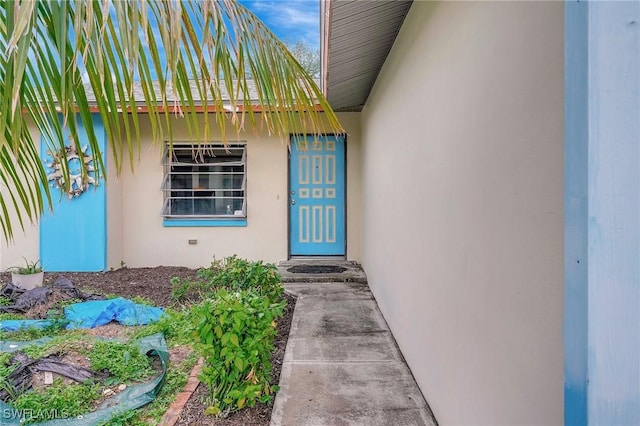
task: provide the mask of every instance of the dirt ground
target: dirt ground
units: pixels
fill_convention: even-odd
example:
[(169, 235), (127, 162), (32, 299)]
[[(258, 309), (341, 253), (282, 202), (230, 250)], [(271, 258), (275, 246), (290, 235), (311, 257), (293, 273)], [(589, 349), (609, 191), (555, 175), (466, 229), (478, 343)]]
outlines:
[[(196, 274), (195, 270), (183, 267), (171, 267), (161, 266), (152, 268), (122, 268), (117, 270), (100, 273), (45, 273), (45, 284), (54, 282), (58, 277), (63, 276), (68, 278), (80, 289), (102, 294), (112, 294), (127, 298), (140, 296), (154, 302), (157, 306), (166, 307), (172, 305), (171, 296), (172, 285), (170, 279), (174, 277), (187, 278), (195, 278)], [(259, 404), (252, 408), (246, 408), (223, 419), (216, 419), (204, 415), (206, 388), (201, 384), (186, 405), (178, 425), (182, 426), (193, 425), (223, 425), (227, 426), (242, 425), (269, 425), (273, 404)], [(272, 358), (272, 384), (278, 384), (296, 298), (285, 294), (287, 302), (283, 318), (278, 322), (275, 348)], [(118, 336), (120, 326), (109, 324), (108, 334)], [(0, 273), (0, 284), (11, 282), (10, 273)], [(176, 358), (182, 356), (176, 353)]]

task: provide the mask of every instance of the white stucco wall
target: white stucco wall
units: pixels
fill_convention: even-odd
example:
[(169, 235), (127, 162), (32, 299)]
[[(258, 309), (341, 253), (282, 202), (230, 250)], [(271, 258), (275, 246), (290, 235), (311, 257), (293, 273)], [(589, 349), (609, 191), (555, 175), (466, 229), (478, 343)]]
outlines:
[(363, 111), (363, 262), (373, 292), (416, 379), (441, 425), (547, 425), (563, 423), (563, 350), (562, 327), (563, 290), (563, 2), (418, 2), (414, 3)]
[(348, 260), (352, 260), (361, 262), (362, 258), (362, 156), (361, 131), (361, 113), (338, 113), (338, 117), (347, 132), (346, 184), (347, 186), (347, 256)]
[(0, 270), (4, 271), (14, 266), (21, 266), (25, 264), (25, 259), (30, 262), (34, 262), (39, 259), (39, 226), (26, 220), (24, 232), (20, 227), (19, 223), (16, 216), (12, 213), (12, 226), (14, 226), (14, 238), (8, 241), (3, 237), (2, 245), (0, 248)]
[[(152, 146), (151, 133), (145, 122), (142, 126), (142, 152), (133, 172), (127, 169), (122, 174), (123, 251), (122, 260), (129, 267), (172, 265), (196, 267), (207, 265), (213, 259), (236, 254), (242, 257), (274, 261), (286, 258), (287, 174), (287, 148), (276, 139), (249, 134), (236, 137), (228, 136), (228, 142), (241, 141), (247, 143), (247, 227), (205, 227), (171, 228), (163, 227), (161, 213), (163, 198), (161, 187), (163, 179), (162, 146)], [(189, 140), (189, 134), (184, 121), (175, 119), (174, 141)], [(199, 242), (195, 245), (188, 245), (188, 239), (195, 239)]]
[[(124, 262), (123, 213), (123, 179), (118, 173), (112, 150), (107, 150), (107, 178), (104, 183), (106, 185), (107, 227), (107, 268), (112, 268), (116, 269), (122, 266), (121, 262)], [(129, 163), (125, 161), (121, 166), (122, 170), (126, 170), (130, 167)]]
[[(0, 183), (0, 196), (5, 200), (10, 215), (14, 236), (11, 240), (7, 240), (3, 235), (0, 247), (0, 270), (4, 271), (8, 268), (25, 264), (25, 259), (30, 262), (36, 262), (39, 258), (39, 227), (37, 223), (32, 223), (23, 214), (24, 225), (24, 229), (21, 228), (16, 211), (13, 207), (10, 194), (11, 189)], [(39, 134), (35, 130), (31, 130), (31, 137), (36, 141), (40, 140)], [(40, 152), (40, 145), (38, 142), (36, 149)], [(45, 200), (45, 210), (49, 209)], [(19, 200), (18, 194), (14, 194), (18, 200)]]

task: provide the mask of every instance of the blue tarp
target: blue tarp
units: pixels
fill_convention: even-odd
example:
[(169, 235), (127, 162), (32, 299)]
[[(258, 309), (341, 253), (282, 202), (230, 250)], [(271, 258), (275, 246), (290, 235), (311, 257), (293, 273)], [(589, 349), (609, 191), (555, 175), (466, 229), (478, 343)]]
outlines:
[[(68, 323), (66, 329), (91, 328), (98, 327), (107, 324), (112, 321), (116, 321), (123, 325), (146, 325), (157, 321), (163, 314), (163, 309), (135, 303), (130, 300), (122, 298), (81, 302), (70, 305), (64, 309), (65, 319)], [(0, 329), (4, 331), (14, 331), (23, 328), (43, 328), (52, 324), (50, 320), (2, 320), (0, 324)]]
[(92, 328), (104, 325), (114, 320), (123, 325), (146, 325), (157, 321), (163, 314), (163, 310), (160, 308), (135, 303), (130, 300), (122, 298), (117, 298), (113, 299), (82, 302), (70, 305), (64, 309), (65, 317), (69, 322), (66, 329), (87, 328)]
[(20, 329), (31, 328), (36, 328), (41, 329), (49, 326), (53, 324), (52, 321), (46, 320), (38, 320), (30, 319), (28, 320), (4, 320), (0, 321), (0, 329), (4, 331), (15, 331)]

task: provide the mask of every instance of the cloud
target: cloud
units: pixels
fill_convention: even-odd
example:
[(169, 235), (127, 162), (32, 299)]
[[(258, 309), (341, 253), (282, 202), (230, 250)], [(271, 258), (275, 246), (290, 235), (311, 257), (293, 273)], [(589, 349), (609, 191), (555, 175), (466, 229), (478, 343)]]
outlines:
[(293, 42), (301, 40), (313, 47), (319, 47), (319, 0), (246, 0), (241, 2), (260, 18), (281, 40), (286, 41)]

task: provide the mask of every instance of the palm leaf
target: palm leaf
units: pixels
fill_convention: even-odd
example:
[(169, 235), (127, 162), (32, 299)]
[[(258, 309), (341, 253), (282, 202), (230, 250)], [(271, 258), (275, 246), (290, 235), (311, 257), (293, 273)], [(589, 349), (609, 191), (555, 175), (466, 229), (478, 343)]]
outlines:
[[(317, 86), (286, 48), (256, 16), (234, 0), (188, 0), (179, 2), (159, 0), (52, 0), (11, 0), (0, 3), (0, 181), (4, 188), (0, 202), (0, 226), (6, 239), (12, 238), (16, 219), (20, 226), (36, 221), (46, 205), (52, 206), (46, 171), (38, 152), (39, 141), (29, 131), (36, 128), (51, 152), (61, 151), (71, 143), (80, 152), (81, 132), (85, 132), (98, 175), (106, 176), (104, 157), (98, 146), (99, 137), (90, 124), (93, 111), (97, 110), (103, 122), (108, 148), (112, 152), (116, 171), (120, 173), (126, 150), (132, 168), (140, 151), (140, 113), (148, 115), (154, 142), (172, 141), (172, 117), (176, 112), (183, 115), (195, 144), (206, 141), (212, 133), (211, 126), (217, 126), (224, 141), (229, 130), (240, 133), (248, 125), (278, 136), (288, 143), (289, 134), (343, 132), (341, 126)], [(69, 186), (68, 167), (63, 163), (64, 180)], [(141, 102), (145, 111), (137, 110)]]

